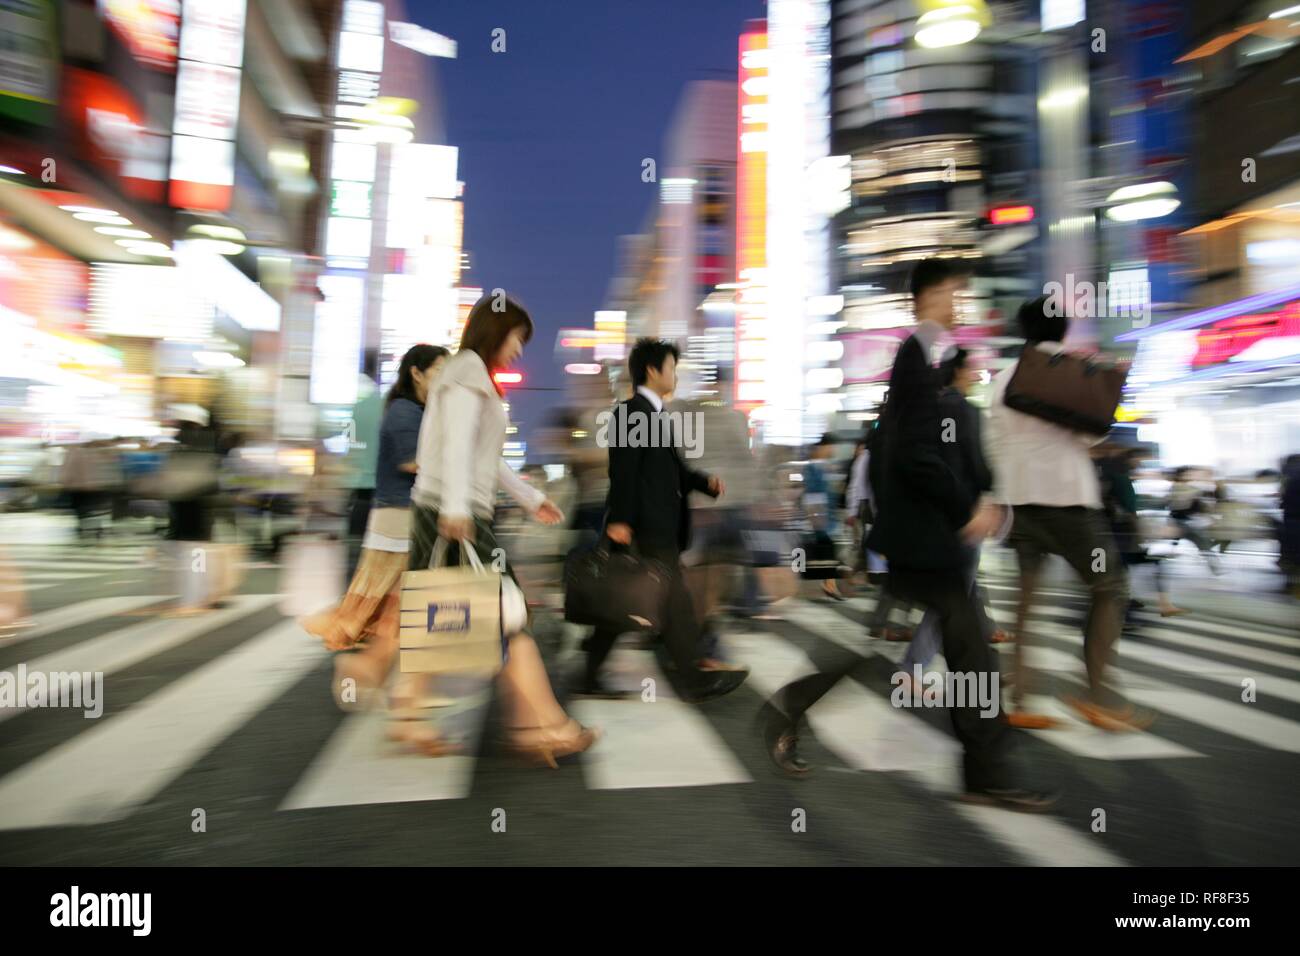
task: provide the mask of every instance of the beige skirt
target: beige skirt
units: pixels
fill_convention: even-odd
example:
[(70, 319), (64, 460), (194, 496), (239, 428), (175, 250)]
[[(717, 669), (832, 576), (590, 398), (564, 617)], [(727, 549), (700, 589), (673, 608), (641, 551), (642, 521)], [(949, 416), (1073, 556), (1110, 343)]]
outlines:
[(366, 549), (394, 553), (407, 553), (409, 549), (409, 540), (411, 524), (411, 513), (409, 508), (380, 507), (370, 510), (366, 533), (361, 546)]

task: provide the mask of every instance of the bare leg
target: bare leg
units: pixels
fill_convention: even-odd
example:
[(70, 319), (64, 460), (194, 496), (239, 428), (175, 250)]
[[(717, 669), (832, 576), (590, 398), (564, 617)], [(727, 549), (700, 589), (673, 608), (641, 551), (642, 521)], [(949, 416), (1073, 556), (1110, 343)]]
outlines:
[(555, 697), (539, 651), (534, 640), (523, 632), (510, 637), (508, 659), (498, 678), (506, 726), (514, 732), (522, 731), (539, 734), (542, 729), (561, 729), (571, 721)]

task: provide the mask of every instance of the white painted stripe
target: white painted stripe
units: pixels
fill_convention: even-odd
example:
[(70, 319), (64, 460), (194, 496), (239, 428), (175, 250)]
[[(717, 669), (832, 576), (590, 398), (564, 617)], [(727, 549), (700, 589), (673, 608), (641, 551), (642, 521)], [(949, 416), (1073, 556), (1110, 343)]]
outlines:
[[(807, 719), (819, 741), (849, 765), (864, 770), (900, 770), (923, 789), (949, 799), (961, 791), (960, 775), (961, 749), (956, 740), (920, 719), (904, 714), (851, 680), (843, 681), (807, 713)], [(958, 802), (953, 804), (957, 813), (989, 837), (1026, 862), (1038, 866), (1123, 866), (1125, 862), (1107, 851), (1096, 838), (1085, 835), (1046, 814), (1024, 814), (996, 808), (974, 806)], [(752, 668), (751, 679), (769, 695), (789, 680), (812, 670), (809, 660), (790, 644), (788, 650), (762, 645), (779, 640), (766, 635), (745, 633), (735, 639)]]
[(109, 572), (127, 569), (134, 569), (141, 566), (141, 562), (137, 561), (129, 562), (82, 562), (47, 560), (41, 561), (19, 561), (15, 562), (16, 567), (25, 575), (50, 571), (85, 572)]
[(1, 647), (44, 636), (61, 630), (80, 626), (90, 622), (164, 600), (162, 596), (147, 596), (117, 596), (98, 598), (64, 606), (32, 616), (33, 626), (16, 632), (8, 642), (0, 642)]
[[(1160, 625), (1144, 622), (1141, 629), (1151, 636), (1177, 642), (1189, 648), (1216, 653), (1290, 670), (1300, 670), (1300, 658), (1268, 649), (1235, 643), (1227, 639), (1215, 638), (1178, 629), (1177, 625)], [(1064, 610), (1048, 608), (1036, 611), (1034, 616), (1061, 620), (1079, 627), (1082, 621)], [(1279, 638), (1278, 641), (1292, 640), (1300, 648), (1300, 639)], [(1134, 642), (1125, 640), (1121, 646), (1126, 648)], [(1249, 632), (1240, 630), (1241, 637), (1249, 636)]]
[[(1150, 759), (1199, 756), (1196, 752), (1150, 733), (1110, 734), (1082, 723), (1073, 721), (1072, 716), (1064, 707), (1049, 699), (1034, 701), (1046, 710), (1039, 710), (1054, 716), (1064, 715), (1069, 722), (1064, 726), (1049, 730), (1031, 731), (1046, 741), (1076, 755), (1097, 759)], [(824, 615), (830, 615), (845, 620), (834, 612), (812, 606), (811, 614), (801, 608), (813, 629), (851, 649), (864, 653), (873, 652), (886, 657), (897, 665), (906, 653), (907, 644), (874, 641), (866, 648), (853, 625), (846, 629)], [(1064, 654), (1064, 660), (1056, 662), (1064, 669), (1077, 672), (1082, 664)], [(932, 671), (947, 669), (941, 659), (937, 659), (942, 668), (931, 666)]]
[[(604, 735), (594, 748), (583, 755), (581, 766), (589, 789), (610, 790), (702, 786), (752, 782), (750, 776), (706, 718), (694, 706), (674, 697), (668, 681), (658, 668), (653, 652), (620, 647), (608, 659), (602, 677), (610, 687), (635, 691), (635, 696), (624, 701), (578, 700), (570, 702), (569, 712), (586, 725), (600, 727)], [(643, 679), (655, 680), (655, 701), (643, 700)]]
[[(1260, 695), (1269, 695), (1300, 704), (1300, 681), (1256, 672), (1247, 664), (1235, 664), (1211, 660), (1137, 642), (1120, 640), (1116, 648), (1120, 660), (1139, 660), (1172, 671), (1189, 674), (1207, 680), (1241, 689), (1243, 677), (1255, 679)], [(1081, 641), (1079, 630), (1039, 621), (1035, 629), (1044, 634)]]
[(208, 752), (274, 700), (328, 654), (317, 642), (308, 639), (295, 622), (283, 622), (260, 636), (165, 687), (136, 706), (80, 734), (0, 780), (0, 829), (94, 824), (123, 818), (159, 793)]
[(1025, 705), (1028, 711), (1054, 717), (1062, 721), (1057, 728), (1025, 731), (1057, 747), (1082, 757), (1103, 760), (1157, 759), (1199, 757), (1203, 754), (1148, 732), (1113, 733), (1102, 730), (1082, 721), (1070, 708), (1056, 698), (1030, 694)]
[(450, 725), (459, 721), (446, 719), (453, 711), (472, 711), (463, 737), (456, 735), (465, 753), (435, 758), (402, 752), (385, 738), (389, 719), (382, 709), (347, 716), (278, 809), (285, 810), (427, 801), (465, 798), (471, 790), (476, 753), (490, 695), (484, 692), (460, 700), (454, 707), (439, 711), (438, 728), (449, 733)]
[[(1113, 675), (1123, 680), (1126, 688), (1138, 704), (1258, 745), (1294, 753), (1300, 753), (1300, 724), (1258, 709), (1253, 704), (1241, 702), (1239, 692), (1221, 699), (1201, 692), (1177, 687), (1114, 667)], [(1055, 647), (1031, 646), (1026, 649), (1028, 665), (1036, 670), (1072, 670), (1082, 675), (1082, 663), (1070, 654)]]
[[(91, 671), (111, 674), (273, 604), (278, 598), (274, 595), (242, 595), (232, 599), (231, 606), (191, 617), (166, 617), (154, 618), (54, 651), (26, 662), (27, 672)], [(24, 711), (18, 709), (0, 709), (0, 722)]]
[(55, 583), (84, 579), (95, 575), (77, 572), (36, 571), (32, 572), (22, 570), (20, 574), (25, 583), (46, 582)]
[[(1223, 645), (1223, 653), (1236, 653), (1243, 645), (1232, 643), (1227, 638), (1239, 637), (1286, 648), (1300, 649), (1300, 638), (1243, 627), (1239, 624), (1218, 623), (1190, 615), (1160, 619), (1143, 618), (1140, 623), (1141, 630), (1166, 639), (1183, 641), (1190, 636), (1202, 640), (1219, 640)], [(1067, 620), (1073, 623), (1082, 624), (1082, 613), (1059, 608), (1035, 607), (1031, 613), (1031, 617), (1044, 616)], [(1226, 637), (1220, 639), (1210, 638), (1203, 634), (1189, 631), (1186, 624), (1195, 624), (1200, 629), (1216, 629)], [(995, 599), (991, 602), (999, 608), (1006, 607), (1014, 616), (1015, 601)], [(1296, 661), (1288, 656), (1287, 661)]]

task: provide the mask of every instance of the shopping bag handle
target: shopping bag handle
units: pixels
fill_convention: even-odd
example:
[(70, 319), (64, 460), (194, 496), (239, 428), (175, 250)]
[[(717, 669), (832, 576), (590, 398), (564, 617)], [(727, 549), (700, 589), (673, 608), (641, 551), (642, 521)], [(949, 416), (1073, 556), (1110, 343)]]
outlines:
[[(466, 563), (466, 553), (469, 558), (468, 563), (473, 570), (479, 573), (484, 573), (484, 567), (472, 543), (463, 539), (460, 543), (460, 563), (463, 567)], [(449, 543), (446, 538), (439, 536), (436, 540), (431, 552), (429, 568), (432, 569), (443, 566), (439, 556), (445, 557)]]

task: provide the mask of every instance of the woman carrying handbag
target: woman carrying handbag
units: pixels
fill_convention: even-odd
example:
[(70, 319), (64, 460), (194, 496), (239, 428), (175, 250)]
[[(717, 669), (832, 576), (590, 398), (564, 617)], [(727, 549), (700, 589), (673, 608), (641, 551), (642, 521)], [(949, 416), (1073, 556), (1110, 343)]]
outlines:
[[(525, 511), (544, 524), (553, 525), (563, 520), (563, 514), (544, 494), (517, 476), (501, 457), (508, 421), (494, 373), (514, 363), (532, 334), (534, 326), (527, 310), (500, 292), (484, 296), (471, 310), (457, 354), (449, 360), (431, 392), (420, 433), (413, 504), (409, 568), (429, 568), (437, 540), (470, 543), (486, 564), (504, 554), (495, 537), (492, 520), (499, 486), (519, 502)], [(497, 677), (507, 734), (506, 747), (521, 757), (555, 767), (557, 758), (586, 751), (600, 735), (569, 717), (555, 698), (537, 644), (522, 630), (506, 639), (503, 665)], [(448, 563), (459, 563), (459, 548), (452, 548)], [(515, 579), (507, 560), (504, 573)]]
[[(380, 692), (398, 652), (399, 596), (400, 577), (408, 565), (411, 491), (416, 475), (416, 448), (429, 387), (449, 354), (444, 348), (421, 343), (410, 348), (402, 358), (396, 380), (385, 401), (385, 410), (380, 428), (374, 503), (369, 515), (359, 563), (343, 602), (337, 607), (302, 620), (303, 627), (334, 651), (348, 651), (335, 657), (335, 695), (341, 706), (362, 702)], [(393, 693), (389, 739), (432, 757), (448, 752), (445, 743), (422, 722), (419, 704), (425, 682), (417, 675), (401, 675)]]

